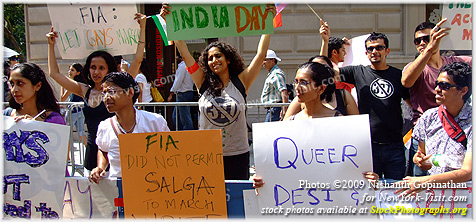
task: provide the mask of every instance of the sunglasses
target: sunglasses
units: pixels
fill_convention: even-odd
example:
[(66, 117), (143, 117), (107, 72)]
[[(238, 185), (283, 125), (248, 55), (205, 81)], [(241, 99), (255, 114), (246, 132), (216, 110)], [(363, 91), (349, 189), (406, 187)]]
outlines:
[(453, 87), (458, 87), (458, 85), (453, 85), (447, 82), (441, 82), (435, 81), (435, 88), (438, 87), (442, 90), (448, 90)]
[(422, 40), (426, 43), (429, 43), (430, 39), (430, 35), (425, 35), (427, 36), (422, 36), (414, 39), (414, 43), (415, 45), (419, 45), (420, 44)]
[(298, 84), (305, 87), (310, 84), (315, 82), (311, 81), (310, 82), (303, 80), (301, 81), (293, 80), (292, 84), (295, 86), (299, 85)]
[(387, 48), (388, 47), (380, 45), (375, 47), (370, 46), (366, 48), (368, 49), (366, 49), (368, 53), (372, 53), (375, 48), (378, 52), (379, 51), (383, 50)]
[(112, 97), (118, 94), (119, 93), (126, 93), (127, 91), (127, 89), (117, 90), (119, 89), (113, 88), (108, 88), (110, 89), (106, 89), (102, 92), (100, 93), (103, 95), (103, 99), (104, 98), (108, 95)]

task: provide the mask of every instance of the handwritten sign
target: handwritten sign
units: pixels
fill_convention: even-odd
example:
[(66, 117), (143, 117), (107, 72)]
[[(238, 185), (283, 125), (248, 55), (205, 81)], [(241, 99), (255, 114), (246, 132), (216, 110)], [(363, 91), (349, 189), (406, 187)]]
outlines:
[(92, 183), (85, 177), (67, 177), (65, 183), (64, 187), (63, 218), (118, 218), (118, 210), (115, 206), (114, 200), (118, 197), (119, 191), (116, 180), (107, 178), (101, 180), (99, 184)]
[(189, 5), (171, 4), (172, 9), (172, 13), (166, 17), (167, 29), (167, 34), (168, 40), (185, 40), (203, 38), (209, 38), (235, 36), (243, 36), (265, 34), (270, 34), (274, 33), (273, 24), (273, 14), (265, 11), (266, 4), (244, 5), (238, 5), (224, 4), (214, 5), (210, 4), (206, 5)]
[(266, 184), (260, 189), (258, 198), (261, 216), (285, 217), (296, 216), (310, 217), (317, 216), (353, 216), (363, 214), (367, 205), (362, 203), (362, 196), (374, 195), (373, 189), (369, 189), (367, 182), (362, 176), (362, 172), (372, 171), (372, 164), (369, 121), (368, 115), (336, 117), (266, 123), (253, 123), (253, 132), (256, 169), (256, 174), (262, 178)]
[(86, 5), (82, 4), (48, 4), (48, 10), (52, 24), (59, 35), (56, 45), (63, 59), (82, 59), (88, 56), (92, 51), (101, 50), (105, 50), (114, 55), (134, 54), (139, 40), (140, 28), (137, 22), (133, 20), (134, 16), (137, 10), (135, 5), (115, 4), (90, 4)]
[(55, 124), (29, 120), (25, 120), (15, 123), (12, 117), (4, 117), (3, 147), (4, 149), (4, 173), (3, 180), (4, 216), (14, 218), (60, 218), (62, 215), (63, 194), (66, 165), (67, 150), (69, 137), (69, 126)]
[(442, 27), (450, 27), (449, 36), (444, 37), (441, 42), (440, 48), (444, 50), (472, 50), (472, 3), (452, 3), (448, 4), (443, 4), (442, 18), (448, 18), (448, 21)]
[[(413, 197), (408, 197), (408, 200), (399, 198), (393, 193), (398, 189), (392, 188), (388, 188), (380, 190), (376, 193), (377, 200), (375, 206), (369, 211), (372, 213), (378, 213), (380, 218), (387, 219), (453, 219), (457, 218), (464, 219), (468, 219), (472, 218), (472, 182), (461, 183), (467, 188), (438, 189), (434, 188), (428, 189), (419, 193)], [(394, 209), (391, 211), (388, 209)]]
[(125, 134), (119, 135), (119, 140), (121, 152), (121, 162), (123, 185), (125, 218), (161, 218), (165, 219), (180, 218), (223, 218), (227, 216), (225, 186), (223, 166), (221, 130), (201, 130), (199, 131), (165, 132), (155, 133)]

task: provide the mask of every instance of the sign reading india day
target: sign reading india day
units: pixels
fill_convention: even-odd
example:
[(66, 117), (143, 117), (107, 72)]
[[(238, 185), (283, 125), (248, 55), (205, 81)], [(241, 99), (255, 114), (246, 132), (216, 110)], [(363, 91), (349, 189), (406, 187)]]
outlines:
[(119, 55), (134, 54), (139, 40), (140, 29), (139, 25), (134, 19), (134, 14), (137, 12), (136, 5), (114, 4), (90, 4), (86, 5), (78, 4), (48, 4), (48, 9), (51, 21), (55, 31), (57, 31), (59, 36), (56, 43), (57, 48), (60, 54), (63, 59), (82, 59), (88, 56), (92, 52), (98, 50), (105, 50), (114, 55)]
[(125, 218), (152, 218), (173, 219), (202, 218), (226, 218), (227, 214), (222, 147), (221, 130), (200, 130), (198, 131), (186, 131), (130, 134), (123, 134), (119, 135), (124, 202)]
[(365, 196), (375, 196), (374, 190), (369, 188), (368, 182), (361, 173), (372, 171), (372, 163), (369, 120), (368, 115), (349, 116), (335, 117), (253, 124), (253, 144), (256, 169), (256, 175), (264, 179), (265, 185), (259, 189), (258, 203), (261, 216), (282, 217), (291, 217), (298, 216), (305, 217), (328, 216), (360, 216), (369, 215), (368, 209), (375, 203), (362, 202)]
[(242, 36), (266, 34), (270, 34), (274, 33), (273, 24), (273, 13), (265, 11), (266, 4), (246, 5), (219, 4), (217, 5), (208, 4), (204, 5), (189, 5), (171, 4), (171, 14), (166, 16), (167, 30), (167, 36), (168, 40), (186, 40), (202, 38), (227, 37), (232, 36)]
[(12, 117), (4, 117), (3, 140), (4, 155), (2, 155), (4, 164), (3, 177), (3, 216), (8, 218), (47, 219), (57, 219), (62, 217), (63, 213), (63, 195), (69, 135), (69, 126), (30, 120), (22, 120), (15, 123)]

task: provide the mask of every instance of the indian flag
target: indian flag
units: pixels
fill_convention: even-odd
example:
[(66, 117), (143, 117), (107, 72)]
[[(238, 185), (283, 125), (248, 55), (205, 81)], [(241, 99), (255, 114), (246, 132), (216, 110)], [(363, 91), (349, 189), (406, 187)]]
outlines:
[(168, 46), (173, 44), (172, 41), (168, 41), (167, 35), (166, 22), (160, 15), (156, 14), (156, 15), (149, 16), (152, 17), (161, 35), (164, 42), (164, 46)]

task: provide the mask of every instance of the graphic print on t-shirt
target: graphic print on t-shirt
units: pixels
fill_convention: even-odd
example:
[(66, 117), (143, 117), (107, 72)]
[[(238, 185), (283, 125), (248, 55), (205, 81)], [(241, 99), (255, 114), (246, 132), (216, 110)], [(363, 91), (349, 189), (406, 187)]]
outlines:
[(227, 95), (224, 97), (215, 97), (217, 98), (209, 97), (206, 98), (207, 102), (212, 105), (205, 107), (203, 111), (206, 118), (215, 126), (224, 127), (233, 123), (239, 116), (242, 110), (238, 106), (238, 101), (234, 98)]
[(375, 79), (370, 85), (370, 90), (373, 96), (377, 98), (378, 99), (386, 99), (393, 95), (394, 91), (394, 87), (393, 87), (392, 83), (385, 79), (377, 78), (379, 79)]

